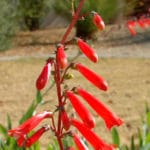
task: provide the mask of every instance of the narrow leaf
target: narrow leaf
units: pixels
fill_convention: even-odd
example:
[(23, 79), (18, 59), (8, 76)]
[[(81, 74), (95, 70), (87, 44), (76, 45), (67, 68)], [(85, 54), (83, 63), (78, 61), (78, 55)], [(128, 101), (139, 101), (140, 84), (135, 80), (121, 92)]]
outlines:
[(35, 109), (35, 106), (34, 101), (30, 106), (27, 111), (20, 120), (19, 123), (21, 124), (32, 116)]
[(38, 142), (36, 142), (33, 147), (34, 150), (40, 150), (40, 143)]
[(9, 114), (7, 114), (7, 128), (8, 130), (12, 128), (12, 126), (11, 119)]
[(146, 136), (145, 141), (146, 144), (150, 143), (150, 134), (149, 132)]
[(132, 136), (131, 139), (131, 148), (129, 149), (134, 150), (135, 150), (135, 145), (134, 140), (134, 136)]
[(1, 123), (0, 126), (0, 133), (2, 133), (5, 137), (7, 134), (7, 130)]
[(119, 148), (120, 144), (120, 138), (118, 132), (116, 128), (112, 128), (111, 135), (112, 133), (112, 136), (113, 144), (117, 145)]
[(149, 112), (147, 112), (146, 116), (147, 122), (147, 124), (150, 128), (150, 110)]
[(142, 147), (143, 145), (143, 137), (140, 130), (138, 130), (138, 137), (139, 143), (139, 147)]

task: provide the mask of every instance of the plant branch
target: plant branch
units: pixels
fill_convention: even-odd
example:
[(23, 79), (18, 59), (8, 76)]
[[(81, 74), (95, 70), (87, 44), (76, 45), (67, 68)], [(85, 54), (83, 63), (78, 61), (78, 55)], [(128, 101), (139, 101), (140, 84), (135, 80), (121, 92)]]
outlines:
[(72, 29), (76, 23), (78, 19), (80, 12), (84, 4), (85, 0), (81, 0), (77, 9), (77, 10), (74, 15), (71, 22), (64, 35), (61, 41), (61, 44), (64, 44), (66, 40)]

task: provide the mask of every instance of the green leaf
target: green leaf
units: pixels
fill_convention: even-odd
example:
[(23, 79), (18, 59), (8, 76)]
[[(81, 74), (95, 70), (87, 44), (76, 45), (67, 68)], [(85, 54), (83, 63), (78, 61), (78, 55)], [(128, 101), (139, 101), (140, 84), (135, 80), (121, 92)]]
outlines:
[(23, 115), (19, 122), (21, 124), (25, 121), (31, 117), (32, 117), (34, 111), (36, 106), (35, 105), (33, 101), (32, 103), (25, 114)]
[(138, 137), (139, 143), (139, 147), (142, 147), (143, 145), (143, 137), (139, 128), (138, 133)]
[(129, 150), (129, 147), (126, 145), (124, 145), (120, 147), (120, 150)]
[(113, 144), (117, 145), (119, 148), (120, 144), (120, 138), (118, 132), (116, 128), (112, 128), (111, 132), (112, 136)]
[(147, 122), (147, 124), (150, 128), (150, 110), (149, 112), (147, 112), (146, 116)]
[(6, 145), (8, 146), (10, 150), (12, 149), (16, 149), (14, 148), (18, 147), (16, 143), (16, 140), (12, 137), (8, 137), (6, 141)]
[(146, 144), (150, 143), (150, 133), (148, 133), (145, 138), (145, 142)]
[(37, 104), (41, 103), (42, 101), (42, 97), (41, 92), (37, 90), (36, 99)]
[(7, 134), (7, 130), (1, 123), (0, 126), (0, 133), (2, 133), (5, 137)]
[(37, 142), (33, 145), (33, 149), (36, 150), (40, 150), (40, 144), (41, 143)]
[(132, 136), (131, 139), (131, 150), (135, 150), (135, 145), (134, 140), (134, 136)]
[(9, 114), (7, 114), (7, 128), (8, 130), (12, 128), (12, 126), (11, 119)]

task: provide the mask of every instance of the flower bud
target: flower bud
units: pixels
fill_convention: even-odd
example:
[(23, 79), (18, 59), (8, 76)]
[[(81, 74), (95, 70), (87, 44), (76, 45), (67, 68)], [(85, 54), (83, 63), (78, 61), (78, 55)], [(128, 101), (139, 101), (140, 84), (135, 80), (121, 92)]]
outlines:
[(57, 46), (57, 56), (58, 62), (61, 68), (64, 69), (67, 65), (67, 58), (64, 50), (64, 46), (60, 44)]
[(105, 25), (103, 20), (99, 14), (95, 12), (91, 12), (93, 13), (93, 22), (98, 29), (103, 30), (105, 29)]
[(79, 38), (77, 38), (77, 43), (81, 51), (92, 61), (96, 63), (98, 60), (98, 56), (94, 50), (85, 42), (81, 39)]
[(67, 130), (70, 128), (70, 121), (68, 116), (65, 110), (62, 110), (61, 113), (61, 118), (63, 125), (64, 129)]
[(39, 89), (39, 91), (43, 89), (46, 85), (49, 79), (51, 71), (51, 63), (52, 62), (48, 61), (42, 70), (39, 76), (36, 81), (36, 87), (38, 91)]

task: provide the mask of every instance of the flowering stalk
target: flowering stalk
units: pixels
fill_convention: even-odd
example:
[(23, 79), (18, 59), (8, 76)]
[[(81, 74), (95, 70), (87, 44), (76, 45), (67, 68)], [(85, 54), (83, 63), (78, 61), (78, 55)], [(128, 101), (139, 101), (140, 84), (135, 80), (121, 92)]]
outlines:
[(64, 35), (61, 41), (61, 44), (64, 44), (66, 40), (72, 29), (77, 21), (79, 17), (80, 12), (84, 4), (85, 0), (80, 0), (79, 6), (78, 6), (77, 10), (73, 16), (73, 18), (71, 22)]
[[(74, 150), (73, 146), (65, 148), (63, 144), (63, 138), (68, 135), (71, 135), (75, 143), (79, 150), (87, 150), (89, 149), (85, 146), (80, 137), (76, 136), (78, 135), (70, 130), (72, 124), (85, 138), (94, 148), (96, 150), (113, 150), (113, 147), (111, 145), (107, 144), (96, 135), (91, 129), (95, 127), (95, 122), (94, 118), (90, 112), (79, 99), (75, 92), (76, 92), (88, 102), (93, 109), (104, 119), (108, 128), (110, 128), (114, 125), (118, 125), (122, 124), (122, 120), (116, 116), (103, 104), (93, 97), (88, 93), (79, 88), (73, 87), (75, 88), (70, 89), (68, 85), (64, 81), (73, 77), (68, 74), (69, 69), (75, 69), (81, 73), (85, 78), (98, 88), (104, 91), (108, 91), (108, 86), (106, 81), (99, 75), (94, 72), (83, 65), (79, 63), (68, 63), (66, 54), (65, 52), (66, 40), (68, 36), (75, 24), (79, 18), (80, 12), (84, 4), (85, 0), (80, 0), (78, 7), (73, 16), (72, 20), (60, 42), (61, 43), (57, 45), (55, 58), (49, 58), (43, 68), (39, 76), (36, 81), (36, 87), (38, 91), (43, 90), (47, 83), (49, 79), (50, 75), (54, 77), (54, 81), (56, 86), (57, 102), (56, 108), (53, 112), (45, 111), (34, 116), (29, 119), (17, 128), (8, 131), (9, 135), (16, 138), (18, 145), (24, 147), (29, 147), (33, 145), (42, 135), (44, 133), (50, 129), (56, 137), (59, 145), (60, 150)], [(77, 38), (77, 43), (82, 52), (92, 61), (96, 63), (98, 61), (98, 57), (94, 50), (85, 42), (81, 38)], [(80, 122), (74, 119), (75, 114), (71, 118), (66, 111), (65, 107), (69, 99), (69, 103), (70, 102), (81, 119), (83, 123)], [(97, 13), (94, 13), (93, 20), (94, 24), (101, 30), (105, 28), (105, 24), (101, 18)], [(33, 135), (29, 137), (29, 133), (36, 127), (40, 124), (42, 120), (46, 119), (50, 119), (51, 122), (46, 126), (39, 128)], [(56, 114), (58, 115), (55, 118), (54, 115)]]

